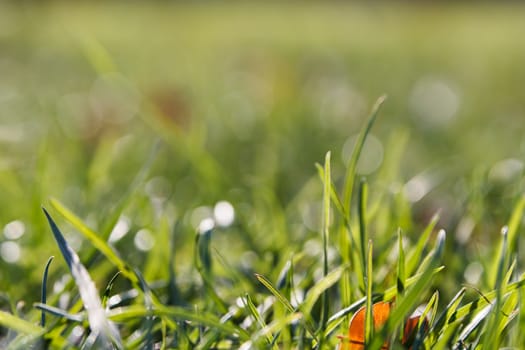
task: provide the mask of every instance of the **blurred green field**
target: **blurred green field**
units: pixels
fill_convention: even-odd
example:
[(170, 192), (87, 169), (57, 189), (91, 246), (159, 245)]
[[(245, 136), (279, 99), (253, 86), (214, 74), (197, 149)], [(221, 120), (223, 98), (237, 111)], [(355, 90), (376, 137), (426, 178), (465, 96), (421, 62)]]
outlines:
[[(212, 244), (232, 268), (249, 277), (255, 272), (274, 277), (292, 253), (302, 252), (314, 259), (320, 252), (321, 203), (323, 187), (314, 164), (323, 162), (326, 151), (332, 150), (332, 179), (340, 187), (353, 144), (375, 100), (382, 94), (389, 95), (364, 149), (357, 172), (370, 182), (371, 232), (378, 254), (395, 242), (398, 226), (414, 241), (436, 212), (441, 211), (439, 227), (447, 230), (447, 273), (439, 283), (446, 302), (466, 282), (484, 290), (492, 288), (483, 271), (491, 264), (496, 241), (523, 190), (525, 136), (525, 5), (440, 5), (336, 3), (244, 3), (170, 4), (162, 2), (72, 3), (60, 2), (0, 3), (0, 227), (0, 289), (6, 306), (24, 299), (26, 310), (40, 298), (41, 273), (49, 256), (59, 254), (41, 210), (54, 196), (107, 239), (118, 219), (125, 236), (114, 243), (124, 260), (141, 270), (148, 282), (168, 279), (171, 254), (182, 292), (190, 296), (198, 286), (193, 265), (194, 234), (201, 220), (212, 215), (216, 203), (227, 200), (235, 209), (235, 223), (219, 229)], [(216, 264), (221, 293), (228, 300), (258, 287), (235, 284), (222, 264)], [(83, 260), (90, 246), (76, 230), (60, 219), (59, 224)], [(101, 289), (112, 276), (112, 267), (100, 261), (90, 271)], [(59, 281), (66, 271), (59, 258), (51, 268), (50, 281)], [(393, 281), (385, 270), (378, 272), (377, 281)], [(332, 254), (340, 252), (335, 234)]]

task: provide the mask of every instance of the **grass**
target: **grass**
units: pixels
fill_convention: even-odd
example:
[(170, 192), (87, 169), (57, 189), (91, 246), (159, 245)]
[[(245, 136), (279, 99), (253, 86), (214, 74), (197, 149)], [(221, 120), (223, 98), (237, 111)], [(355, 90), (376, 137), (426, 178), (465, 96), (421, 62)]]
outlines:
[[(446, 233), (441, 229), (434, 244), (428, 240), (437, 222), (433, 219), (415, 244), (404, 241), (400, 230), (397, 239), (376, 240), (386, 248), (376, 251), (366, 228), (370, 220), (365, 182), (361, 182), (357, 217), (351, 214), (353, 206), (341, 200), (333, 184), (330, 168), (331, 159), (328, 151), (322, 173), (323, 188), (322, 229), (316, 241), (324, 242), (318, 256), (305, 250), (292, 257), (278, 257), (277, 266), (285, 264), (278, 276), (251, 275), (230, 266), (224, 252), (211, 253), (212, 238), (219, 233), (212, 226), (195, 233), (195, 269), (199, 273), (189, 286), (177, 283), (175, 274), (170, 275), (171, 281), (148, 282), (134, 266), (120, 257), (118, 251), (72, 212), (55, 199), (50, 202), (55, 211), (80, 232), (93, 249), (85, 267), (48, 212), (44, 211), (63, 257), (74, 278), (62, 290), (53, 294), (48, 305), (44, 288), (42, 302), (26, 314), (21, 316), (16, 310), (0, 312), (0, 321), (8, 330), (2, 342), (11, 348), (24, 348), (31, 344), (50, 347), (161, 348), (252, 348), (332, 348), (338, 343), (337, 334), (346, 334), (349, 314), (365, 303), (370, 311), (372, 303), (382, 300), (395, 302), (393, 311), (381, 332), (368, 332), (366, 337), (369, 348), (380, 348), (385, 334), (394, 335), (409, 314), (420, 304), (429, 303), (425, 314), (430, 323), (417, 346), (431, 349), (521, 344), (520, 334), (512, 330), (520, 327), (519, 289), (525, 282), (525, 277), (516, 273), (516, 252), (508, 245), (509, 227), (504, 231), (494, 276), (488, 276), (496, 285), (464, 301), (465, 288), (458, 288), (458, 294), (441, 309), (437, 308), (439, 292), (432, 284), (435, 277), (447, 271), (443, 258), (445, 249)], [(104, 307), (89, 271), (105, 275), (117, 273), (106, 289)], [(337, 253), (329, 236), (330, 232), (346, 236), (350, 254), (349, 264)], [(369, 121), (363, 128), (360, 144), (364, 143), (377, 113), (376, 106)], [(396, 277), (377, 280), (378, 261), (381, 268), (394, 272)], [(48, 316), (39, 327), (27, 320), (38, 317), (37, 309)], [(342, 293), (351, 294), (356, 302), (350, 305), (341, 304)], [(233, 284), (233, 290), (239, 287), (245, 288), (243, 293), (226, 293), (225, 288)], [(523, 216), (523, 205), (518, 201), (513, 218)], [(128, 289), (118, 291), (115, 286), (117, 279), (129, 285)], [(353, 157), (355, 165), (363, 147), (357, 146)], [(338, 203), (335, 218), (331, 218), (332, 202)], [(45, 269), (43, 284), (47, 284), (50, 259)], [(346, 176), (346, 181), (354, 181), (355, 169)], [(66, 304), (58, 302), (64, 294), (71, 301)], [(512, 231), (518, 230), (516, 219), (511, 219)], [(222, 263), (222, 274), (213, 266)], [(389, 259), (392, 253), (396, 251), (397, 259)], [(168, 265), (160, 265), (160, 269), (169, 270)], [(335, 249), (330, 258), (329, 245)], [(371, 322), (367, 321), (366, 329), (371, 330)], [(366, 319), (371, 321), (372, 315), (368, 312)]]
[[(521, 80), (525, 48), (517, 38), (523, 29), (522, 6), (431, 6), (382, 5), (260, 4), (219, 5), (71, 4), (56, 2), (45, 5), (0, 4), (1, 33), (0, 140), (3, 152), (0, 158), (0, 219), (4, 230), (0, 240), (0, 348), (54, 348), (334, 348), (348, 332), (350, 318), (366, 304), (366, 348), (380, 348), (386, 335), (394, 348), (400, 348), (405, 321), (420, 304), (429, 326), (419, 327), (412, 349), (521, 347), (524, 342), (521, 288), (524, 282), (521, 234), (525, 201), (523, 193), (522, 97)], [(429, 82), (434, 95), (451, 91), (461, 104), (453, 119), (445, 124), (425, 124), (417, 102), (430, 97), (417, 90)], [(372, 329), (372, 305), (380, 301), (393, 301), (391, 313), (383, 329)], [(234, 221), (224, 220), (224, 200), (233, 206)], [(422, 111), (441, 111), (447, 104), (429, 104)], [(373, 102), (385, 91), (390, 97)]]

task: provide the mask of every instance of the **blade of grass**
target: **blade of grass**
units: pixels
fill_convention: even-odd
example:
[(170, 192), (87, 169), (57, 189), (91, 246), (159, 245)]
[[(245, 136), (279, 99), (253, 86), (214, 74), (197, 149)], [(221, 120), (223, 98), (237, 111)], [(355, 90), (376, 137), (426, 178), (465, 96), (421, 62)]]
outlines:
[(0, 325), (5, 327), (16, 331), (21, 333), (39, 336), (45, 334), (45, 329), (25, 320), (4, 311), (0, 310)]
[[(267, 326), (257, 309), (253, 303), (248, 293), (246, 293), (244, 298), (243, 299), (245, 306), (248, 310), (251, 315), (259, 325), (261, 329), (263, 329)], [(266, 337), (268, 344), (273, 344), (274, 340), (273, 334), (272, 333), (268, 333), (267, 332)], [(276, 348), (275, 346), (272, 348)]]
[(108, 315), (111, 320), (115, 322), (126, 322), (132, 320), (136, 320), (149, 315), (162, 316), (166, 316), (177, 320), (194, 322), (205, 326), (211, 329), (218, 330), (228, 335), (238, 335), (241, 340), (248, 340), (250, 336), (245, 330), (230, 323), (221, 322), (215, 315), (209, 312), (201, 313), (179, 307), (156, 305), (150, 310), (142, 305), (135, 304), (130, 306), (116, 308), (109, 311)]
[[(323, 259), (323, 278), (325, 281), (328, 274), (328, 246), (330, 222), (330, 206), (331, 184), (331, 170), (330, 163), (331, 153), (327, 151), (325, 158), (323, 188), (323, 201), (322, 224)], [(321, 296), (321, 316), (319, 329), (321, 330), (321, 335), (319, 347), (322, 348), (323, 338), (322, 334), (328, 318), (328, 297), (326, 293), (326, 289), (323, 289)]]
[(259, 339), (266, 336), (268, 334), (274, 333), (278, 332), (286, 326), (301, 319), (303, 315), (300, 313), (292, 313), (282, 318), (278, 319), (274, 321), (253, 335), (250, 340), (242, 344), (239, 348), (242, 349), (250, 349), (257, 348), (256, 345)]
[(373, 107), (365, 125), (361, 130), (355, 144), (346, 173), (344, 182), (343, 193), (343, 204), (348, 221), (350, 221), (350, 204), (356, 173), (357, 164), (361, 154), (361, 152), (367, 137), (374, 123), (380, 108), (387, 96), (381, 96), (376, 102)]
[(45, 209), (43, 209), (45, 215), (48, 221), (55, 239), (77, 286), (82, 300), (86, 309), (91, 330), (95, 334), (99, 336), (104, 346), (110, 347), (112, 344), (118, 348), (122, 348), (122, 342), (118, 330), (114, 324), (106, 318), (106, 314), (94, 283), (87, 270), (82, 264), (78, 256), (75, 252), (68, 244), (53, 220)]
[[(433, 293), (433, 294), (430, 300), (421, 314), (418, 321), (417, 327), (417, 331), (416, 336), (412, 344), (411, 349), (413, 350), (417, 350), (424, 347), (423, 343), (425, 334), (435, 318), (438, 303), (439, 299), (439, 292), (437, 291)], [(427, 316), (430, 314), (430, 317)]]
[[(523, 216), (525, 211), (525, 194), (519, 197), (519, 199), (514, 208), (508, 223), (507, 227), (507, 231), (508, 241), (509, 247), (508, 248), (510, 252), (514, 252), (517, 247), (517, 239), (519, 236), (519, 228)], [(500, 257), (499, 255), (495, 255), (489, 270), (489, 276), (488, 280), (491, 285), (494, 285), (496, 282), (497, 275)], [(497, 251), (501, 251), (503, 243), (502, 241), (499, 241)]]
[(331, 271), (328, 275), (317, 281), (313, 287), (309, 289), (304, 301), (300, 306), (299, 309), (304, 315), (309, 315), (315, 304), (320, 296), (324, 295), (326, 290), (333, 286), (334, 284), (338, 282), (346, 268), (345, 266), (339, 266), (339, 267)]
[(454, 319), (459, 305), (463, 299), (466, 291), (466, 287), (462, 287), (461, 289), (452, 299), (447, 305), (444, 311), (440, 315), (434, 323), (433, 323), (429, 332), (432, 334), (441, 330), (445, 324), (449, 324), (449, 320)]
[(406, 275), (408, 276), (412, 275), (417, 268), (421, 261), (422, 254), (431, 234), (439, 220), (440, 216), (439, 213), (435, 213), (429, 223), (425, 228), (423, 232), (420, 236), (417, 243), (415, 248), (410, 252), (406, 262)]
[[(42, 279), (41, 298), (41, 300), (42, 304), (46, 304), (47, 300), (47, 281), (49, 269), (50, 265), (54, 258), (54, 256), (51, 256), (46, 263)], [(45, 327), (46, 319), (45, 314), (42, 310), (40, 326)]]
[(366, 296), (365, 331), (365, 347), (369, 344), (373, 338), (374, 333), (373, 318), (372, 294), (373, 274), (372, 258), (373, 246), (372, 241), (369, 241), (368, 246), (366, 277)]
[[(259, 274), (255, 274), (255, 276), (261, 284), (262, 284), (267, 288), (269, 292), (273, 294), (277, 299), (290, 313), (294, 313), (296, 311), (295, 309), (284, 295), (274, 287), (272, 283), (264, 276)], [(310, 320), (306, 319), (305, 324), (306, 329), (313, 338), (317, 341), (314, 328), (311, 323)]]
[(398, 228), (398, 252), (397, 275), (396, 283), (397, 289), (397, 294), (400, 295), (402, 294), (405, 288), (405, 256), (403, 244), (403, 237), (402, 232), (400, 228)]
[(213, 302), (216, 307), (218, 308), (221, 313), (227, 313), (227, 308), (224, 302), (215, 291), (212, 275), (212, 262), (211, 258), (210, 245), (212, 231), (211, 229), (203, 232), (197, 232), (195, 240), (194, 264), (203, 281), (206, 292), (209, 298), (208, 300)]
[(135, 275), (132, 270), (120, 257), (117, 252), (102, 239), (96, 232), (92, 230), (77, 216), (67, 208), (59, 201), (51, 197), (50, 202), (54, 209), (60, 214), (80, 232), (86, 238), (90, 241), (97, 250), (101, 253), (112, 263), (117, 267), (120, 272), (134, 284), (138, 285), (138, 279)]
[(368, 186), (365, 178), (362, 178), (360, 182), (359, 191), (359, 204), (358, 208), (359, 230), (359, 236), (361, 265), (365, 273), (361, 275), (363, 279), (362, 282), (363, 287), (366, 288), (366, 283), (364, 280), (365, 276), (367, 276), (367, 257), (366, 242), (368, 242), (367, 221), (367, 208)]
[[(496, 295), (494, 306), (494, 313), (488, 318), (487, 329), (497, 329), (501, 317), (500, 313), (502, 305), (503, 290), (507, 286), (504, 280), (505, 276), (504, 272), (509, 259), (508, 244), (508, 228), (504, 227), (502, 230), (502, 241), (498, 264), (497, 265), (497, 273), (495, 289)], [(491, 334), (494, 332), (485, 332), (482, 342), (485, 348), (492, 349), (498, 347), (500, 334)]]
[(34, 307), (40, 310), (42, 310), (42, 313), (49, 313), (55, 316), (57, 316), (73, 322), (83, 322), (85, 319), (84, 315), (80, 314), (71, 314), (66, 311), (56, 307), (49, 305), (41, 303), (36, 303), (35, 302)]

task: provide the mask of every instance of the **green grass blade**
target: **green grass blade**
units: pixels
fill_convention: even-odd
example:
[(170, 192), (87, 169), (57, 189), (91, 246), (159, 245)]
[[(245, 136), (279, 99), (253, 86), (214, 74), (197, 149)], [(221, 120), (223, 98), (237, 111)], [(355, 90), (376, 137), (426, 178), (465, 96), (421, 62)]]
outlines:
[(150, 310), (145, 306), (136, 304), (131, 306), (116, 308), (109, 311), (108, 315), (111, 320), (115, 322), (124, 322), (136, 320), (151, 315), (160, 316), (164, 316), (181, 321), (191, 321), (205, 326), (214, 330), (218, 330), (227, 335), (237, 335), (242, 340), (247, 340), (250, 338), (248, 333), (240, 327), (235, 326), (228, 322), (223, 322), (210, 312), (202, 313), (195, 312), (194, 310), (188, 310), (180, 307), (156, 305)]
[(405, 288), (405, 283), (406, 278), (405, 273), (405, 256), (403, 244), (403, 237), (401, 229), (398, 229), (398, 250), (397, 273), (397, 280), (396, 278), (397, 293), (398, 295), (402, 294)]
[(450, 322), (450, 320), (456, 317), (456, 312), (464, 296), (467, 288), (463, 287), (461, 289), (452, 299), (447, 305), (444, 311), (443, 311), (432, 325), (429, 332), (433, 337), (438, 332), (447, 327), (443, 327)]
[(321, 295), (324, 295), (325, 292), (336, 283), (339, 281), (345, 269), (344, 265), (339, 267), (331, 271), (328, 275), (324, 277), (320, 280), (316, 282), (314, 286), (310, 289), (309, 289), (304, 301), (299, 308), (301, 312), (305, 315), (309, 315), (315, 304)]
[[(525, 195), (521, 195), (513, 210), (506, 229), (508, 238), (509, 252), (515, 252), (517, 245), (517, 240), (519, 236), (519, 227), (523, 216), (525, 211)], [(500, 257), (499, 255), (495, 255), (492, 263), (489, 268), (489, 273), (488, 280), (491, 285), (494, 285), (496, 282)], [(503, 242), (501, 240), (498, 244), (498, 249), (495, 251), (501, 251)]]
[(373, 337), (374, 330), (373, 317), (372, 295), (373, 275), (373, 265), (372, 260), (373, 246), (372, 241), (369, 241), (368, 246), (366, 277), (366, 298), (365, 331), (365, 346), (368, 345)]
[[(322, 224), (323, 259), (323, 280), (326, 280), (328, 273), (328, 247), (330, 224), (330, 210), (331, 182), (331, 172), (330, 161), (331, 153), (327, 152), (325, 157), (323, 189), (323, 201)], [(328, 309), (329, 307), (328, 302), (328, 297), (326, 293), (326, 289), (323, 289), (321, 296), (321, 310), (320, 329), (324, 330), (328, 317)], [(323, 337), (321, 337), (319, 347), (322, 348)], [(320, 285), (322, 283), (318, 283), (316, 286)]]
[[(244, 299), (243, 297), (243, 301), (250, 314), (259, 325), (261, 329), (263, 329), (267, 326), (256, 307), (255, 306), (252, 301), (250, 296), (247, 292)], [(268, 344), (273, 344), (274, 340), (273, 333), (269, 332), (265, 334)]]
[[(44, 305), (47, 301), (47, 282), (49, 269), (50, 265), (54, 258), (54, 256), (51, 256), (46, 263), (42, 279), (41, 296), (41, 301)], [(40, 326), (45, 327), (46, 320), (45, 313), (46, 312), (42, 312)]]
[(406, 275), (411, 276), (416, 270), (420, 264), (422, 259), (422, 254), (425, 247), (429, 239), (430, 235), (434, 229), (440, 218), (439, 213), (436, 213), (432, 218), (420, 236), (417, 243), (415, 248), (409, 253), (406, 263)]
[(270, 281), (264, 276), (259, 274), (255, 274), (255, 276), (259, 282), (265, 286), (271, 294), (273, 294), (281, 304), (285, 306), (286, 309), (290, 312), (295, 312), (295, 309), (284, 295), (276, 289)]
[[(344, 216), (345, 210), (341, 201), (338, 194), (337, 193), (336, 188), (333, 182), (331, 182), (330, 191), (330, 196), (334, 205), (338, 212), (342, 215), (344, 220), (346, 220), (346, 217)], [(323, 183), (324, 185), (325, 175), (325, 171), (323, 167), (323, 166), (318, 163), (315, 164), (319, 177)]]
[(387, 96), (381, 96), (376, 102), (373, 107), (365, 125), (361, 130), (357, 139), (345, 176), (343, 191), (343, 204), (348, 221), (350, 217), (350, 204), (356, 173), (357, 164), (361, 154), (361, 152), (367, 137), (374, 123), (380, 108)]
[(42, 335), (45, 333), (45, 329), (11, 314), (4, 311), (0, 310), (0, 325), (5, 327), (25, 334), (36, 335)]
[(101, 238), (96, 232), (91, 229), (77, 216), (67, 208), (59, 201), (51, 197), (50, 202), (54, 209), (60, 214), (88, 240), (99, 251), (112, 263), (116, 266), (121, 273), (133, 283), (138, 285), (138, 279), (133, 272), (123, 260), (119, 257), (118, 253)]
[(65, 319), (74, 322), (82, 322), (86, 319), (85, 318), (83, 314), (73, 314), (69, 313), (66, 311), (56, 307), (49, 305), (41, 303), (36, 303), (35, 302), (34, 307), (40, 310), (42, 310), (42, 313), (48, 313)]
[[(274, 287), (274, 285), (264, 276), (259, 274), (255, 274), (255, 276), (261, 284), (263, 284), (267, 288), (270, 293), (274, 295), (281, 304), (286, 308), (288, 312), (293, 313), (296, 311), (295, 309), (284, 295)], [(317, 300), (320, 294), (324, 291), (323, 287), (327, 283), (332, 279), (330, 273), (325, 280), (326, 282), (322, 283), (318, 283), (313, 289), (317, 287), (319, 292), (314, 293), (311, 291), (308, 293), (312, 295), (310, 297), (313, 301), (314, 304), (316, 299)], [(310, 334), (315, 340), (317, 339), (314, 328), (309, 320), (306, 320), (305, 326), (307, 330)], [(307, 303), (307, 299), (302, 305), (306, 305), (304, 307), (308, 312), (313, 307), (313, 303), (310, 307), (310, 302)], [(304, 315), (310, 315), (308, 314), (303, 310)]]
[[(500, 322), (501, 315), (500, 315), (502, 304), (503, 291), (506, 287), (505, 276), (505, 270), (509, 257), (507, 228), (502, 229), (502, 241), (497, 270), (496, 284), (495, 286), (496, 296), (494, 304), (494, 313), (488, 318), (487, 329), (492, 330), (496, 330)], [(489, 349), (496, 348), (499, 344), (499, 340), (500, 334), (491, 334), (494, 332), (485, 332), (482, 342), (483, 346)]]
[(252, 335), (251, 340), (241, 345), (241, 348), (246, 349), (250, 349), (254, 348), (254, 345), (257, 344), (260, 338), (265, 337), (269, 334), (273, 334), (278, 332), (285, 327), (290, 324), (301, 319), (304, 316), (300, 313), (292, 313), (284, 317), (276, 320), (275, 320), (264, 328)]
[[(367, 254), (366, 243), (368, 242), (367, 221), (367, 208), (368, 186), (365, 178), (362, 178), (360, 182), (359, 191), (359, 208), (358, 212), (359, 224), (359, 234), (360, 252), (361, 264), (365, 273), (363, 275), (363, 279), (366, 275), (367, 261)], [(364, 280), (362, 280), (363, 286), (367, 286)]]
[(43, 209), (56, 241), (77, 286), (82, 300), (86, 309), (91, 330), (98, 338), (99, 336), (103, 345), (108, 347), (112, 344), (118, 348), (122, 348), (122, 342), (117, 328), (112, 322), (107, 319), (106, 314), (94, 283), (87, 270), (82, 264), (77, 254), (68, 244), (53, 220), (45, 209)]

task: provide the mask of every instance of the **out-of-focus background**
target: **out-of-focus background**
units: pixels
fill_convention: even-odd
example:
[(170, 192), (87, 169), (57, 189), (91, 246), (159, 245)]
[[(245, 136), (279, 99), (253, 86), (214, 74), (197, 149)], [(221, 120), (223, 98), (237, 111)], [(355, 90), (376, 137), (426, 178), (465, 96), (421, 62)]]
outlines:
[[(228, 246), (232, 262), (264, 273), (280, 249), (292, 250), (318, 234), (321, 190), (314, 163), (323, 161), (326, 150), (332, 150), (334, 181), (339, 184), (358, 132), (375, 100), (385, 92), (388, 97), (364, 150), (358, 172), (370, 179), (372, 193), (402, 193), (404, 200), (394, 206), (401, 212), (398, 224), (413, 236), (441, 208), (441, 226), (450, 230), (450, 248), (462, 255), (450, 260), (453, 265), (475, 260), (497, 239), (499, 229), (508, 218), (515, 197), (521, 188), (525, 149), (525, 7), (517, 3), (392, 3), (294, 2), (286, 3), (218, 2), (185, 4), (176, 2), (15, 2), (0, 2), (0, 289), (18, 297), (36, 298), (43, 266), (49, 255), (58, 254), (40, 209), (51, 196), (59, 199), (99, 231), (109, 212), (132, 190), (134, 199), (114, 230), (114, 243), (125, 258), (138, 266), (145, 264), (150, 278), (158, 278), (154, 263), (144, 252), (159, 244), (157, 232), (164, 222), (182, 221), (189, 233), (208, 215), (225, 212), (224, 226), (230, 226), (234, 208), (236, 223), (215, 239), (219, 250)], [(179, 270), (190, 269), (192, 238), (179, 240)], [(159, 149), (145, 183), (135, 188), (133, 180), (151, 158), (150, 153), (157, 141)], [(479, 283), (481, 265), (478, 261), (468, 276), (459, 269), (457, 281)], [(82, 238), (64, 223), (64, 232), (82, 254)], [(395, 229), (378, 227), (376, 237), (392, 237)]]

